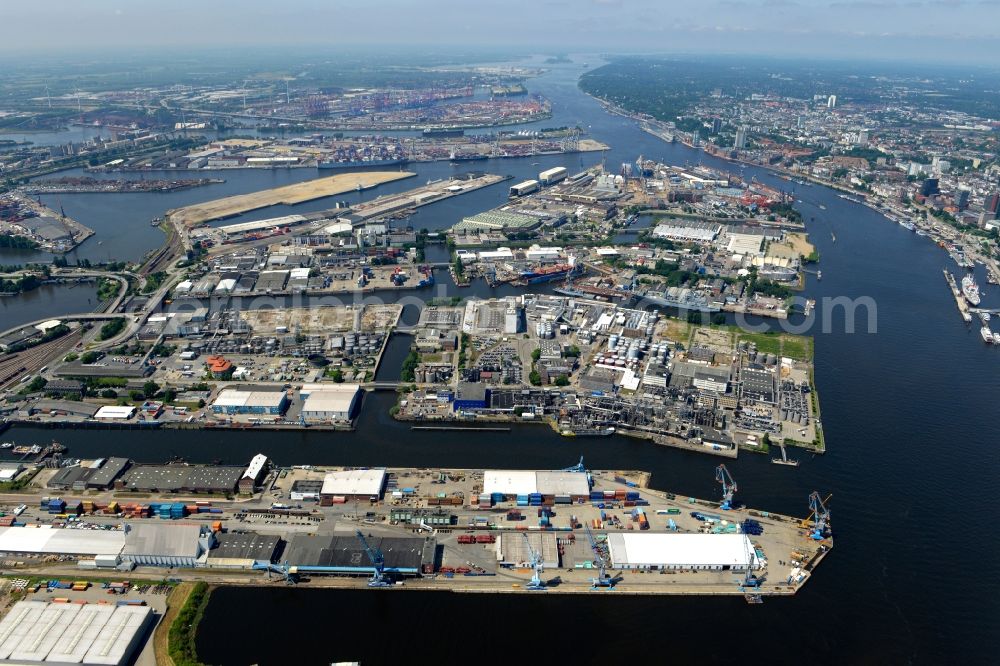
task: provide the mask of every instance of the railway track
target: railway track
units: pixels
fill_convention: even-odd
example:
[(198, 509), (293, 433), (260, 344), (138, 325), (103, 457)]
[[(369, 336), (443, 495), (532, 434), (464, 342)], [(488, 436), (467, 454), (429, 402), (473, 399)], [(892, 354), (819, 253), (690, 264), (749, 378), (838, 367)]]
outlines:
[(27, 375), (34, 374), (52, 360), (66, 353), (78, 343), (82, 336), (82, 331), (78, 329), (56, 339), (8, 356), (0, 357), (0, 390), (5, 390), (17, 385)]

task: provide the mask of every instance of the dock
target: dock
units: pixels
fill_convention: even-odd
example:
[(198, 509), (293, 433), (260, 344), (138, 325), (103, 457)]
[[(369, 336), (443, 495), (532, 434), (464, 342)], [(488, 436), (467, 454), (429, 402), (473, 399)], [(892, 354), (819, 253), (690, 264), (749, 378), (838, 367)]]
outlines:
[(969, 306), (956, 282), (955, 278), (947, 269), (943, 269), (943, 273), (955, 299), (957, 307), (963, 319), (967, 323), (971, 323), (972, 317)]

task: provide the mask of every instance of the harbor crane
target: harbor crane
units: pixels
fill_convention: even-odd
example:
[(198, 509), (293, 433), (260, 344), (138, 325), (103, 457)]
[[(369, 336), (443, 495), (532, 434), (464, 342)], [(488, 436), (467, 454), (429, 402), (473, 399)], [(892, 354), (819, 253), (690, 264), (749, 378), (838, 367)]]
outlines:
[(810, 515), (801, 521), (800, 526), (805, 528), (811, 521), (813, 524), (809, 537), (815, 540), (820, 541), (829, 536), (830, 511), (827, 505), (832, 495), (828, 495), (826, 499), (822, 499), (818, 491), (813, 491), (809, 497), (809, 506), (811, 511)]
[(722, 487), (722, 498), (720, 506), (721, 510), (730, 510), (733, 506), (733, 497), (737, 489), (737, 485), (728, 470), (724, 464), (720, 464), (716, 469), (716, 481), (720, 483)]
[(368, 583), (368, 587), (388, 587), (393, 584), (384, 577), (384, 557), (380, 550), (371, 547), (360, 530), (356, 530), (356, 536), (362, 545), (373, 567), (373, 574)]
[(559, 471), (566, 472), (581, 472), (581, 473), (586, 471), (584, 465), (584, 459), (582, 455), (576, 465), (570, 467), (564, 468)]
[(269, 580), (272, 573), (276, 574), (283, 577), (286, 583), (293, 584), (297, 582), (297, 572), (295, 567), (289, 567), (288, 563), (277, 564), (269, 562), (256, 561), (252, 564), (251, 569), (257, 571), (265, 571)]
[(603, 554), (599, 548), (590, 528), (589, 524), (586, 524), (586, 531), (590, 546), (594, 554), (599, 567), (598, 578), (591, 578), (592, 589), (604, 588), (613, 589), (615, 585), (620, 579), (620, 577), (613, 577), (607, 573), (606, 566), (606, 560)]
[(541, 553), (536, 553), (532, 547), (527, 534), (523, 534), (528, 550), (530, 560), (530, 564), (533, 569), (533, 574), (530, 582), (526, 587), (527, 590), (538, 591), (544, 591), (547, 589), (544, 582), (540, 579), (543, 571), (542, 558)]

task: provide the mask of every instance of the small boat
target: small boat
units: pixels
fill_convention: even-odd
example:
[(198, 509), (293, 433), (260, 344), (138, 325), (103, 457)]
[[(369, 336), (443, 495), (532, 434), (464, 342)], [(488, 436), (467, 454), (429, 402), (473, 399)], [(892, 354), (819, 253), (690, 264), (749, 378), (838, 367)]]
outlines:
[(819, 207), (822, 210), (826, 210), (826, 206), (822, 204), (820, 204)]
[(994, 335), (990, 328), (984, 325), (981, 329), (981, 334), (983, 341), (989, 344), (994, 344)]
[(977, 314), (984, 325), (988, 323), (991, 319), (991, 316), (989, 312), (982, 311)]
[(4, 443), (0, 444), (0, 449), (9, 449), (13, 447), (14, 446), (13, 442), (2, 442)]
[(820, 281), (822, 278), (822, 271), (820, 270), (818, 270), (816, 275), (817, 279), (817, 281)]

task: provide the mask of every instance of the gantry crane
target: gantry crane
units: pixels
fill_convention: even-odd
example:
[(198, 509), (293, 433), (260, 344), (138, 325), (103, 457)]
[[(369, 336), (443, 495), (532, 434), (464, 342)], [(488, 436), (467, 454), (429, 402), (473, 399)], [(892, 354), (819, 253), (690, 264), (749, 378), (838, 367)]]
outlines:
[(606, 561), (603, 552), (599, 549), (591, 530), (589, 524), (585, 524), (588, 540), (597, 562), (599, 569), (598, 577), (591, 579), (592, 585), (592, 589), (603, 588), (613, 588), (615, 584), (619, 581), (619, 577), (613, 577), (608, 574), (606, 568)]
[(356, 535), (363, 547), (373, 567), (373, 574), (368, 583), (368, 587), (388, 587), (393, 584), (384, 577), (384, 557), (380, 550), (373, 548), (369, 545), (361, 531), (357, 530)]
[(829, 535), (830, 511), (827, 505), (832, 495), (828, 495), (826, 499), (821, 499), (820, 495), (818, 491), (813, 491), (809, 497), (809, 507), (811, 511), (810, 515), (801, 521), (800, 526), (805, 527), (812, 521), (813, 526), (808, 537), (818, 541), (825, 539)]
[(716, 470), (716, 481), (720, 483), (722, 487), (722, 498), (720, 506), (721, 510), (730, 510), (733, 506), (733, 497), (737, 489), (736, 483), (724, 464), (720, 464)]
[(530, 564), (533, 569), (533, 574), (530, 582), (525, 588), (533, 591), (546, 591), (545, 583), (541, 579), (541, 575), (543, 571), (542, 558), (541, 553), (536, 553), (533, 549), (527, 534), (523, 534), (528, 550), (530, 560)]
[(583, 461), (584, 459), (582, 455), (576, 465), (570, 467), (564, 468), (559, 471), (568, 472), (585, 472), (584, 462)]

